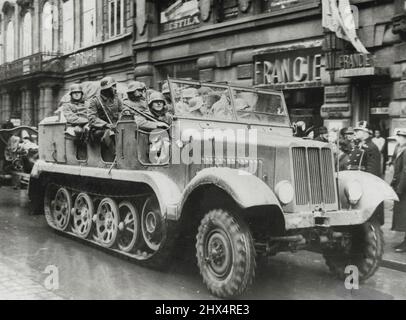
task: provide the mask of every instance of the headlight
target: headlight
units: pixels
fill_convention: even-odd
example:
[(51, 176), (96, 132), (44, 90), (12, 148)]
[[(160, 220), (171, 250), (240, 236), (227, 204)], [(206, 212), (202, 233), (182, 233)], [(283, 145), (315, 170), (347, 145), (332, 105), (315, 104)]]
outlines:
[(292, 185), (289, 181), (282, 181), (277, 184), (277, 185), (275, 189), (277, 195), (279, 199), (282, 204), (286, 205), (292, 202), (294, 198), (294, 189)]
[(363, 194), (363, 192), (362, 185), (357, 181), (350, 181), (345, 189), (345, 194), (348, 200), (351, 205), (357, 205), (360, 200)]

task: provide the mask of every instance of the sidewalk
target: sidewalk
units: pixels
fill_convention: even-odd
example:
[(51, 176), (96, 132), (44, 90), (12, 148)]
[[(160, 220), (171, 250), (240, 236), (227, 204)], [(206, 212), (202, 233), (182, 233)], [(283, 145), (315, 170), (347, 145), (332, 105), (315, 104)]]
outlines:
[(391, 231), (392, 224), (393, 206), (393, 202), (386, 202), (385, 205), (385, 221), (386, 223), (383, 228), (384, 235), (386, 244), (385, 247), (384, 262), (383, 260), (382, 266), (404, 272), (406, 272), (406, 253), (396, 253), (393, 247), (401, 243), (404, 238), (404, 234)]

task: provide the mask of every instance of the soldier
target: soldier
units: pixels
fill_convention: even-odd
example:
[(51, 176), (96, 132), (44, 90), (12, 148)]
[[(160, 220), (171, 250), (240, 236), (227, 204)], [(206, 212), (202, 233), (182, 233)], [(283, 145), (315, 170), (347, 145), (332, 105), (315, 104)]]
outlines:
[(97, 95), (90, 99), (88, 103), (88, 114), (90, 130), (90, 133), (93, 139), (99, 140), (107, 146), (110, 151), (114, 153), (115, 145), (115, 126), (124, 108), (122, 102), (118, 97), (117, 92), (117, 82), (111, 77), (106, 77), (101, 80), (100, 85), (100, 95)]
[(147, 102), (145, 97), (146, 93), (146, 86), (144, 83), (137, 81), (132, 81), (128, 86), (127, 94), (128, 98), (123, 101), (124, 106), (132, 108), (142, 112), (148, 111), (148, 109)]
[(327, 143), (330, 141), (328, 140), (329, 136), (328, 129), (324, 126), (319, 128), (318, 133), (319, 134), (317, 138), (313, 139), (316, 141)]
[(394, 157), (394, 176), (391, 185), (399, 196), (400, 202), (395, 202), (393, 218), (393, 222), (392, 231), (405, 232), (405, 238), (403, 242), (399, 245), (395, 247), (395, 252), (402, 253), (406, 252), (406, 130), (404, 129), (398, 131), (397, 134), (398, 147), (396, 153)]
[(70, 94), (71, 100), (68, 102), (64, 102), (61, 107), (61, 110), (68, 124), (73, 125), (73, 135), (78, 136), (83, 133), (83, 128), (89, 121), (87, 117), (87, 108), (83, 100), (84, 94), (81, 84), (75, 84), (70, 87)]
[(149, 104), (149, 114), (154, 118), (161, 122), (163, 122), (169, 125), (172, 123), (172, 118), (170, 114), (168, 112), (168, 107), (165, 100), (164, 96), (159, 92), (152, 92), (149, 97), (148, 106)]
[(368, 172), (379, 177), (381, 176), (380, 153), (378, 149), (371, 139), (369, 132), (369, 127), (367, 121), (361, 121), (354, 130), (355, 132), (355, 145), (351, 151), (349, 157), (347, 170), (359, 170)]

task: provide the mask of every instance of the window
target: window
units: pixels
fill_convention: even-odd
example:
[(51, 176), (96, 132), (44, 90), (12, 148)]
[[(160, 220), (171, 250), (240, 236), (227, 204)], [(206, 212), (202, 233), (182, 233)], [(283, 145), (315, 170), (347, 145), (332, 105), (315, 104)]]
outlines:
[(28, 56), (32, 54), (32, 17), (30, 12), (27, 12), (24, 16), (21, 29), (22, 33), (21, 37), (22, 41), (22, 55), (23, 57)]
[(82, 0), (82, 46), (88, 46), (94, 43), (96, 39), (96, 0)]
[(74, 11), (73, 0), (68, 0), (63, 3), (63, 50), (67, 53), (73, 51), (74, 47)]
[(174, 78), (190, 80), (198, 80), (199, 76), (199, 71), (197, 66), (197, 62), (195, 60), (191, 61), (176, 62), (171, 64), (168, 64), (157, 66), (157, 69), (160, 79), (167, 79), (168, 76)]
[(15, 40), (14, 33), (14, 21), (12, 20), (8, 22), (8, 23), (6, 31), (6, 62), (10, 62), (14, 60), (14, 51), (15, 53), (14, 46), (14, 38)]
[(53, 51), (53, 26), (54, 20), (53, 13), (53, 9), (52, 5), (48, 2), (46, 2), (43, 7), (42, 18), (42, 51), (45, 53), (49, 53)]
[(114, 37), (119, 35), (123, 33), (124, 31), (124, 0), (109, 0), (109, 33), (110, 37)]

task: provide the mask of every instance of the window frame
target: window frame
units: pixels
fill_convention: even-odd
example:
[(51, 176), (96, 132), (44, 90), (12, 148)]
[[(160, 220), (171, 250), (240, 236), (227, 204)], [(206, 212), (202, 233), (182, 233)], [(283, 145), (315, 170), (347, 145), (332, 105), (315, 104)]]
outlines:
[[(125, 0), (108, 0), (108, 34), (109, 38), (115, 38), (125, 34)], [(117, 3), (120, 3), (120, 18), (121, 16), (120, 27), (121, 31), (122, 32), (118, 33), (117, 22), (117, 13)], [(112, 30), (112, 4), (114, 3), (114, 19), (113, 25), (114, 23), (114, 27)]]
[[(82, 0), (81, 2), (80, 15), (80, 24), (81, 28), (80, 37), (80, 46), (81, 48), (86, 47), (93, 45), (97, 42), (97, 25), (98, 21), (97, 16), (97, 6), (98, 1), (96, 0), (91, 0), (94, 1), (94, 7), (86, 11), (84, 9), (84, 3), (90, 0)], [(92, 37), (93, 37), (92, 41), (88, 42), (85, 43), (84, 38), (85, 40), (85, 14), (90, 12), (93, 11), (93, 28)]]
[[(62, 41), (63, 45), (62, 44), (62, 49), (64, 53), (68, 53), (74, 51), (75, 47), (75, 13), (74, 15), (75, 9), (75, 5), (74, 0), (66, 0), (62, 2), (62, 21), (63, 37)], [(69, 40), (73, 42), (69, 43), (68, 43), (65, 38), (66, 31), (65, 28), (67, 27), (66, 22), (68, 21), (71, 20), (72, 25), (70, 28), (73, 34), (73, 36)], [(69, 19), (65, 19), (65, 4), (69, 2), (71, 2), (72, 13)], [(70, 45), (70, 47), (67, 46)]]

